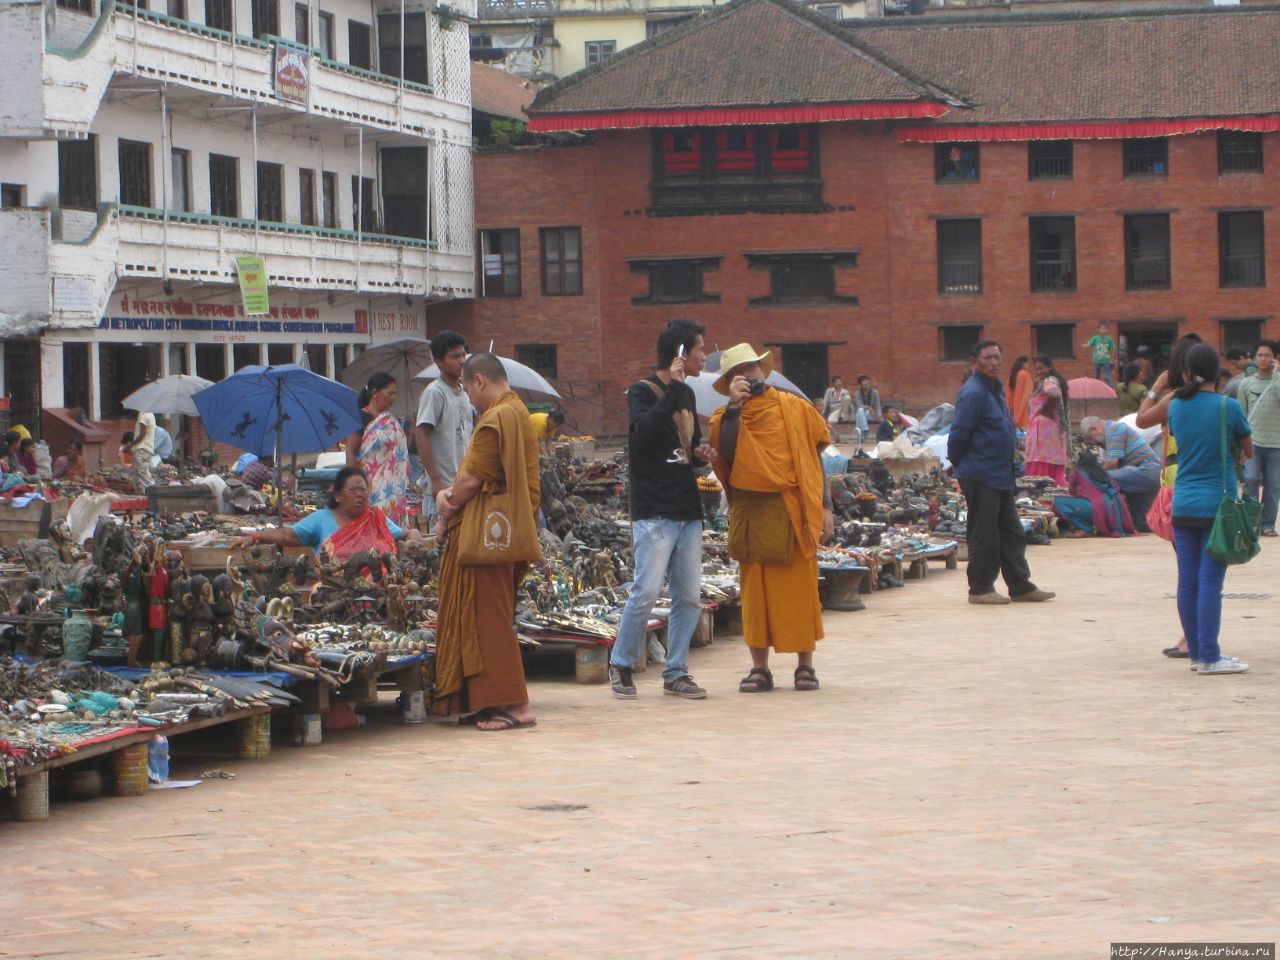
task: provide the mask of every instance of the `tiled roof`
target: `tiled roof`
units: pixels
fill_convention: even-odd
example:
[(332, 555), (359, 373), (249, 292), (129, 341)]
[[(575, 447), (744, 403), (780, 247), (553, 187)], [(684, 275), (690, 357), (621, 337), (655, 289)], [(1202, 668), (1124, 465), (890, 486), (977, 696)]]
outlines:
[(953, 109), (933, 124), (1008, 123), (1230, 117), (1280, 113), (1280, 7), (1239, 8), (1119, 15), (1086, 15), (1068, 19), (1025, 16), (955, 22), (922, 20), (846, 24), (845, 29), (853, 36), (948, 87), (974, 107)]
[(471, 73), (472, 107), (474, 111), (492, 116), (523, 120), (527, 120), (524, 110), (534, 98), (534, 93), (523, 79), (497, 68), (471, 61)]
[(586, 112), (684, 110), (712, 107), (750, 107), (927, 101), (937, 99), (936, 93), (909, 71), (901, 69), (829, 21), (785, 0), (735, 0), (723, 7), (562, 80), (540, 92), (529, 112), (558, 114)]

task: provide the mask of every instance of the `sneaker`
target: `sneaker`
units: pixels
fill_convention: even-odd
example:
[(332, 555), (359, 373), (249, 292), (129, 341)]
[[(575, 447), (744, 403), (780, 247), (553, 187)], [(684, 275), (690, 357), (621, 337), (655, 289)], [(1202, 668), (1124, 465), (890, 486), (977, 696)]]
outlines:
[(609, 678), (613, 695), (621, 699), (637, 699), (637, 691), (633, 681), (633, 672), (631, 668), (616, 667), (611, 665), (609, 669)]
[(1245, 673), (1249, 670), (1249, 666), (1232, 657), (1223, 657), (1214, 662), (1201, 664), (1198, 673), (1202, 675), (1220, 675)]
[(697, 685), (691, 676), (685, 675), (672, 680), (665, 681), (663, 687), (664, 694), (673, 696), (677, 696), (689, 699), (703, 699), (707, 697), (707, 690)]
[(1010, 599), (1007, 597), (994, 591), (980, 594), (969, 594), (968, 599), (969, 604), (988, 605), (1001, 605), (1010, 603)]
[(1011, 596), (1012, 602), (1042, 602), (1051, 600), (1057, 595), (1053, 592), (1044, 590), (1037, 588), (1022, 594)]

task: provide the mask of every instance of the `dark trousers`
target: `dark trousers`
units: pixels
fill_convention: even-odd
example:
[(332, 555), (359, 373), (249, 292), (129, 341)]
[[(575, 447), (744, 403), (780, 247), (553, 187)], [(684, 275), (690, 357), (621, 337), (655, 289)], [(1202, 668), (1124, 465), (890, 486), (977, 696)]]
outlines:
[(960, 484), (966, 498), (968, 511), (967, 531), (968, 557), (967, 570), (970, 594), (976, 595), (994, 592), (997, 573), (1002, 574), (1010, 595), (1020, 595), (1037, 589), (1030, 579), (1030, 570), (1025, 556), (1026, 542), (1024, 531), (1017, 513), (1014, 492), (996, 489), (977, 481), (961, 479)]

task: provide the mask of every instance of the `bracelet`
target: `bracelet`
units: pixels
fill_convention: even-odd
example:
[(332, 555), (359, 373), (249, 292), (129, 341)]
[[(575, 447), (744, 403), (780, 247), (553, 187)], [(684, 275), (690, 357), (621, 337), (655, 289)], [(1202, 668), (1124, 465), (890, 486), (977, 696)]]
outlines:
[(1148, 399), (1155, 400), (1159, 400), (1159, 395), (1151, 390), (1147, 390), (1145, 395)]

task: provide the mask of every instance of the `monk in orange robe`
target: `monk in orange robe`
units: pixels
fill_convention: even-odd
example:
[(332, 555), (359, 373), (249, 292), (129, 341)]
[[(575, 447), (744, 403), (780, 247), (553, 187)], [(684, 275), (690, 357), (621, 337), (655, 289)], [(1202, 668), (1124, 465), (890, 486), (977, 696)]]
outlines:
[[(440, 715), (463, 714), (481, 730), (498, 732), (537, 724), (529, 699), (514, 618), (517, 591), (532, 561), (540, 559), (535, 518), (540, 505), (539, 445), (526, 406), (510, 388), (500, 360), (487, 352), (468, 358), (463, 371), (463, 385), (472, 404), (481, 412), (464, 459), (451, 487), (437, 493), (437, 535), (445, 540), (440, 573), (433, 712)], [(473, 556), (488, 549), (505, 558), (500, 561)], [(497, 506), (488, 494), (510, 494), (508, 501)]]
[(768, 651), (798, 654), (795, 689), (814, 690), (819, 686), (812, 659), (817, 640), (824, 636), (818, 589), (817, 547), (834, 532), (829, 487), (820, 462), (820, 451), (831, 442), (827, 423), (805, 399), (767, 386), (753, 393), (753, 382), (761, 384), (772, 368), (772, 353), (757, 354), (749, 344), (740, 344), (724, 352), (716, 389), (731, 398), (728, 407), (717, 410), (710, 421), (711, 444), (719, 453), (712, 466), (727, 494), (730, 507), (730, 553), (739, 561), (744, 637), (752, 658), (752, 668), (738, 689), (743, 692), (762, 692), (773, 688)]
[(1019, 356), (1015, 361), (1005, 388), (1006, 400), (1012, 416), (1015, 427), (1019, 430), (1026, 430), (1030, 417), (1029, 404), (1031, 396), (1034, 391), (1034, 381), (1029, 371), (1025, 368), (1029, 363), (1028, 356)]

